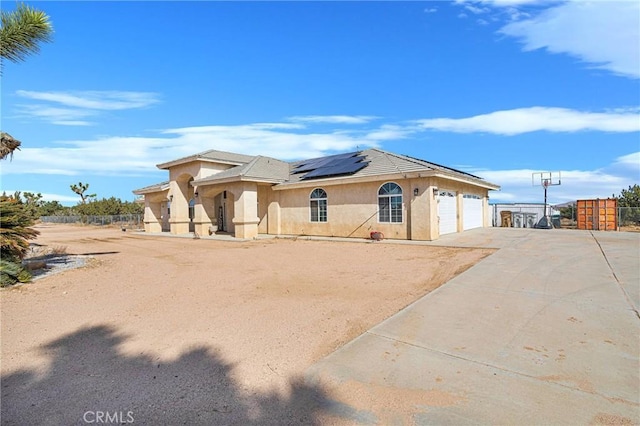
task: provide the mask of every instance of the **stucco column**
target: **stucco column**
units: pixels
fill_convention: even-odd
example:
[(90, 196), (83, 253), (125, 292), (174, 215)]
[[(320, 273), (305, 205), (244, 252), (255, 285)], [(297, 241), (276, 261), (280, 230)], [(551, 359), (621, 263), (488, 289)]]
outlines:
[(161, 201), (152, 201), (150, 196), (145, 196), (144, 222), (144, 226), (145, 232), (162, 232), (161, 213)]
[(268, 209), (268, 228), (267, 233), (271, 235), (281, 235), (281, 218), (280, 195), (280, 191), (273, 191), (273, 199), (269, 202)]
[(463, 216), (464, 212), (463, 211), (464, 195), (462, 191), (457, 191), (456, 194), (456, 203), (457, 217), (456, 224), (457, 228), (456, 232), (462, 232), (463, 230)]
[[(437, 198), (433, 194), (434, 187), (423, 181), (413, 181), (411, 188), (411, 203), (410, 210), (411, 240), (433, 240), (438, 238)], [(414, 195), (416, 188), (418, 193)]]
[[(209, 228), (213, 223), (211, 219), (207, 210), (206, 205), (209, 204), (213, 205), (213, 198), (208, 198), (204, 197), (200, 194), (196, 199), (196, 202), (194, 206), (194, 229), (197, 234), (202, 236), (209, 235)], [(213, 210), (212, 206), (209, 210)]]
[(234, 216), (232, 221), (235, 226), (235, 237), (247, 239), (257, 237), (258, 233), (258, 228), (259, 218), (257, 212), (257, 184), (250, 182), (243, 182), (234, 203)]
[(483, 197), (483, 203), (482, 201), (483, 211), (483, 227), (491, 227), (492, 225), (491, 221), (492, 215), (490, 209), (489, 203), (489, 199), (488, 195)]
[(177, 181), (171, 181), (170, 184), (171, 208), (171, 213), (169, 221), (172, 234), (185, 234), (189, 233), (189, 223), (190, 225), (188, 200), (183, 193)]

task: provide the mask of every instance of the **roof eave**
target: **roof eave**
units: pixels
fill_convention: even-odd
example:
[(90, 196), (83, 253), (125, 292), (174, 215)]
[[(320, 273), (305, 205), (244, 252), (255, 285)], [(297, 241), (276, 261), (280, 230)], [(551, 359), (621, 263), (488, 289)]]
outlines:
[(238, 176), (235, 176), (218, 179), (196, 180), (192, 181), (192, 186), (203, 186), (221, 184), (239, 182), (251, 182), (262, 183), (277, 184), (285, 182), (285, 180), (281, 179), (266, 178), (260, 177), (253, 177), (242, 175)]
[(320, 184), (327, 185), (338, 185), (355, 183), (372, 182), (384, 180), (425, 178), (432, 177), (438, 177), (458, 181), (462, 183), (470, 184), (492, 190), (499, 190), (500, 186), (485, 181), (455, 176), (444, 173), (434, 170), (421, 170), (423, 171), (398, 172), (382, 174), (359, 176), (340, 176), (332, 178), (305, 180), (293, 183), (284, 183), (273, 188), (276, 190), (284, 190), (317, 186)]
[(471, 179), (457, 176), (453, 174), (443, 173), (440, 171), (434, 171), (432, 175), (434, 177), (438, 177), (457, 181), (463, 183), (471, 184), (491, 190), (500, 190), (500, 186), (489, 182), (477, 179)]
[(175, 166), (189, 163), (194, 162), (198, 162), (214, 163), (239, 166), (247, 163), (242, 162), (235, 162), (227, 160), (212, 159), (203, 157), (195, 156), (185, 158), (171, 161), (165, 163), (157, 164), (156, 167), (160, 169), (168, 169)]
[(136, 195), (143, 195), (157, 193), (168, 191), (170, 187), (168, 183), (164, 185), (155, 186), (155, 187), (142, 188), (135, 190), (131, 191)]

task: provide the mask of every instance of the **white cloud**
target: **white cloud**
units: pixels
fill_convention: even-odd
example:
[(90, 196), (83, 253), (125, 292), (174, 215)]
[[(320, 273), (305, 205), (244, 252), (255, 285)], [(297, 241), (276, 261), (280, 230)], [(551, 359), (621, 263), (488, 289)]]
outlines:
[[(630, 154), (619, 157), (616, 160), (615, 165), (618, 166), (626, 167), (634, 169), (640, 173), (640, 152), (636, 152)], [(640, 174), (639, 176), (638, 175), (640, 181)]]
[(415, 120), (422, 128), (448, 132), (461, 133), (483, 132), (504, 135), (514, 135), (537, 131), (564, 132), (589, 131), (624, 132), (635, 132), (640, 131), (640, 114), (634, 111), (626, 112), (609, 112), (599, 113), (579, 111), (564, 108), (544, 107), (530, 107), (517, 109), (498, 111), (471, 117), (457, 119), (451, 118), (440, 118)]
[(235, 126), (204, 126), (167, 129), (160, 132), (161, 137), (106, 137), (90, 140), (77, 140), (58, 142), (49, 147), (35, 148), (23, 147), (20, 153), (20, 161), (13, 162), (2, 169), (3, 174), (48, 174), (71, 175), (93, 174), (106, 175), (140, 175), (158, 171), (154, 165), (199, 152), (214, 149), (253, 155), (264, 155), (286, 160), (292, 160), (317, 157), (333, 153), (379, 146), (381, 141), (401, 138), (409, 131), (399, 126), (386, 126), (370, 129), (346, 130), (342, 129), (325, 132), (301, 131), (305, 127), (297, 123), (255, 123)]
[(483, 0), (482, 3), (489, 4), (499, 7), (519, 6), (528, 5), (534, 5), (547, 4), (551, 2), (556, 2), (559, 0)]
[[(562, 177), (560, 185), (549, 187), (547, 191), (548, 200), (551, 205), (581, 199), (606, 198), (619, 193), (622, 189), (634, 184), (637, 184), (640, 178), (640, 152), (634, 152), (617, 158), (604, 167), (593, 170), (559, 170)], [(500, 191), (492, 192), (491, 196), (492, 202), (537, 202), (542, 203), (544, 199), (544, 190), (537, 180), (532, 179), (532, 174), (547, 170), (521, 169), (493, 170), (479, 169), (471, 167), (464, 167), (463, 170), (481, 177), (491, 182), (496, 183), (502, 186)]]
[(426, 13), (433, 13), (437, 12), (438, 9), (436, 8), (425, 8), (424, 11)]
[(60, 92), (41, 92), (33, 91), (19, 90), (15, 92), (18, 96), (30, 99), (51, 102), (61, 104), (65, 106), (93, 110), (120, 110), (141, 108), (155, 104), (159, 102), (159, 97), (158, 93), (146, 92), (108, 91), (82, 91)]
[[(600, 170), (563, 170), (561, 185), (549, 187), (547, 191), (548, 201), (551, 205), (579, 199), (605, 198), (618, 193), (624, 188), (633, 183), (633, 178), (624, 174), (615, 174)], [(541, 185), (532, 183), (532, 173), (541, 171), (528, 169), (502, 170), (476, 170), (471, 169), (465, 170), (482, 177), (491, 182), (501, 185), (501, 190), (490, 193), (492, 202), (527, 202), (542, 203), (544, 199), (544, 190)]]
[(51, 122), (52, 124), (67, 125), (75, 125), (79, 126), (92, 124), (90, 122), (82, 119), (98, 114), (94, 111), (82, 110), (60, 107), (55, 107), (44, 105), (17, 105), (18, 113), (22, 116), (36, 117)]
[(464, 9), (474, 14), (483, 14), (487, 13), (491, 10), (485, 7), (480, 7), (470, 3), (465, 3), (464, 5)]
[(20, 97), (41, 102), (33, 104), (21, 104), (17, 105), (19, 116), (23, 116), (40, 119), (56, 125), (86, 126), (94, 123), (83, 119), (87, 117), (95, 117), (104, 111), (111, 111), (144, 108), (159, 102), (159, 94), (148, 92), (102, 91), (52, 92), (42, 92), (19, 90), (15, 94)]
[(367, 123), (378, 118), (374, 116), (366, 116), (360, 115), (356, 116), (340, 115), (330, 115), (326, 116), (320, 115), (311, 115), (307, 116), (297, 116), (289, 117), (288, 120), (297, 122), (318, 123), (350, 124), (362, 124)]
[[(634, 78), (640, 78), (640, 27), (638, 19), (640, 15), (640, 2), (634, 1), (571, 1), (545, 10), (535, 17), (510, 23), (501, 29), (500, 33), (520, 39), (524, 45), (524, 51), (546, 49), (552, 53), (564, 53), (580, 59), (594, 68), (605, 69), (619, 75)], [(506, 2), (494, 2), (496, 6)]]
[(403, 139), (417, 131), (414, 127), (405, 127), (396, 125), (392, 125), (382, 125), (377, 129), (367, 132), (363, 139), (376, 141), (397, 140)]

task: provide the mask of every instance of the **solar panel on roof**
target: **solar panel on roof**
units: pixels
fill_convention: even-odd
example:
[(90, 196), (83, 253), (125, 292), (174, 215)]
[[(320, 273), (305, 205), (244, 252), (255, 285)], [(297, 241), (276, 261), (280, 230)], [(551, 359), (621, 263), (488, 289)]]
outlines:
[(317, 178), (322, 177), (336, 176), (340, 175), (351, 174), (356, 172), (367, 166), (368, 163), (363, 162), (346, 165), (342, 165), (330, 167), (321, 168), (313, 171), (305, 175), (303, 179)]
[(299, 173), (314, 170), (327, 164), (333, 160), (329, 158), (323, 158), (321, 159), (310, 160), (296, 167), (293, 171), (293, 173)]
[(321, 167), (328, 166), (333, 162), (354, 157), (359, 153), (355, 152), (352, 152), (350, 153), (338, 154), (330, 156), (319, 158), (307, 160), (303, 162), (297, 166), (292, 170), (292, 174), (315, 170)]
[(354, 156), (352, 157), (335, 159), (321, 167), (311, 171), (304, 176), (303, 179), (315, 178), (349, 174), (354, 173), (368, 165), (368, 162), (363, 162), (364, 158), (363, 156)]

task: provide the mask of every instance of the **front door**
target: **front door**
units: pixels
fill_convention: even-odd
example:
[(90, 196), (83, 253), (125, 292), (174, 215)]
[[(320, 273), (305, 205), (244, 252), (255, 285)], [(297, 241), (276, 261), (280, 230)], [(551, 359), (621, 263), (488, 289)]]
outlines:
[(195, 199), (191, 199), (189, 202), (189, 232), (195, 232), (195, 226), (194, 222), (195, 212)]
[(218, 222), (218, 230), (223, 232), (227, 230), (225, 222), (226, 216), (226, 201), (223, 200), (221, 205), (219, 206), (218, 213), (217, 224)]

